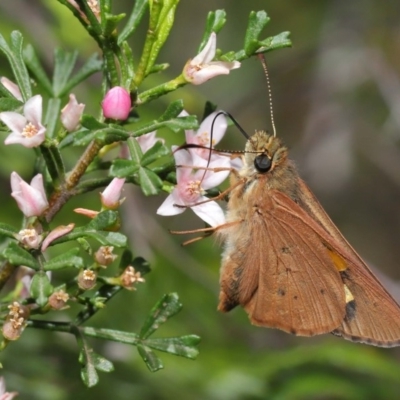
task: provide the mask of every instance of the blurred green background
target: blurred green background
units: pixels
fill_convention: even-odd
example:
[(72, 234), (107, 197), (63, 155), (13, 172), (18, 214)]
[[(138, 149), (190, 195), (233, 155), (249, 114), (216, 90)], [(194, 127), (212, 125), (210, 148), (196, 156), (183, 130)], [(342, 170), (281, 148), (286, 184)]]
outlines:
[[(385, 284), (396, 299), (400, 301), (400, 248), (399, 244), (400, 216), (400, 2), (391, 0), (337, 1), (320, 0), (276, 1), (182, 0), (177, 12), (175, 27), (158, 60), (172, 64), (170, 70), (149, 79), (148, 85), (164, 82), (179, 74), (185, 62), (196, 54), (208, 11), (223, 8), (227, 11), (228, 22), (218, 37), (218, 46), (225, 51), (240, 49), (249, 11), (264, 9), (272, 17), (263, 37), (290, 30), (294, 47), (273, 52), (267, 55), (278, 135), (287, 143), (302, 175), (341, 230)], [(199, 358), (194, 362), (161, 353), (166, 368), (154, 374), (149, 372), (134, 348), (99, 341), (93, 343), (97, 352), (112, 360), (117, 368), (113, 374), (101, 374), (99, 386), (87, 390), (80, 381), (75, 340), (66, 335), (30, 330), (1, 355), (8, 390), (19, 390), (23, 399), (57, 400), (106, 399), (273, 399), (400, 399), (400, 350), (380, 349), (346, 342), (336, 337), (297, 338), (281, 332), (251, 326), (243, 310), (237, 309), (226, 315), (216, 312), (220, 247), (211, 238), (183, 248), (179, 245), (183, 238), (170, 236), (168, 229), (200, 228), (202, 223), (189, 212), (175, 218), (161, 218), (154, 213), (164, 198), (144, 198), (136, 187), (126, 191), (127, 200), (124, 205), (124, 228), (137, 254), (151, 260), (153, 271), (135, 293), (123, 293), (108, 304), (106, 310), (95, 317), (89, 324), (136, 332), (152, 306), (164, 293), (178, 292), (185, 309), (156, 332), (160, 336), (177, 336), (192, 333), (202, 336)], [(183, 98), (188, 112), (201, 116), (205, 100), (210, 100), (233, 115), (247, 132), (269, 128), (268, 100), (265, 79), (259, 61), (250, 59), (228, 77), (219, 77), (199, 87), (187, 87), (137, 110), (144, 119), (158, 117), (172, 99)], [(55, 46), (79, 50), (82, 62), (98, 48), (69, 12), (54, 0), (15, 0), (0, 2), (0, 32), (7, 37), (16, 28), (36, 47), (48, 71), (52, 71), (52, 54)], [(26, 176), (31, 173), (30, 151), (24, 148), (0, 146), (0, 191), (9, 193), (9, 174), (13, 169)], [(101, 95), (99, 75), (75, 90), (79, 101), (88, 104), (85, 112), (97, 115)], [(95, 195), (74, 199), (56, 220), (60, 223), (80, 220), (70, 212), (77, 205), (84, 207), (98, 199)], [(15, 203), (4, 194), (2, 220), (14, 225), (18, 214)], [(220, 148), (243, 148), (244, 140), (233, 127)], [(145, 27), (142, 23), (141, 30), (131, 42), (135, 54), (140, 54)], [(130, 10), (134, 1), (117, 0), (114, 7), (121, 12)], [(0, 75), (10, 75), (4, 58), (0, 55)], [(168, 143), (181, 143), (183, 139), (166, 132)]]

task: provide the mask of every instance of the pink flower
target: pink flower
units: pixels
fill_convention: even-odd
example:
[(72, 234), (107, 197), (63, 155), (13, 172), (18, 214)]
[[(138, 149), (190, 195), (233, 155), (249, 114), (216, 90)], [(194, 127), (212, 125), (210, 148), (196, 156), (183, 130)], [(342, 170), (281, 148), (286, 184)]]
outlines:
[[(177, 207), (177, 205), (183, 205), (191, 208), (195, 214), (211, 226), (217, 226), (223, 224), (225, 221), (224, 213), (220, 206), (214, 201), (210, 201), (204, 194), (205, 190), (218, 186), (221, 182), (225, 180), (229, 173), (230, 163), (229, 158), (223, 157), (213, 160), (207, 166), (207, 161), (200, 157), (186, 150), (179, 150), (174, 153), (176, 165), (180, 166), (177, 170), (177, 185), (159, 208), (156, 214), (167, 216), (181, 214), (187, 208)], [(213, 168), (226, 168), (226, 171), (215, 172), (211, 170)], [(198, 168), (210, 168), (207, 170)], [(196, 204), (205, 201), (203, 204)]]
[[(221, 141), (226, 131), (228, 125), (225, 116), (221, 114), (216, 118), (215, 118), (218, 112), (213, 112), (202, 121), (199, 128), (196, 132), (192, 130), (185, 130), (186, 142), (189, 144), (194, 144), (202, 146), (208, 149), (190, 149), (190, 151), (196, 153), (201, 157), (208, 160), (210, 151), (215, 145)], [(182, 111), (179, 116), (185, 116), (189, 115), (186, 111)], [(220, 157), (216, 153), (211, 157)], [(211, 141), (211, 133), (212, 133), (212, 144)], [(211, 128), (213, 128), (212, 132), (211, 132)]]
[(61, 111), (61, 120), (62, 124), (68, 132), (74, 131), (78, 127), (85, 105), (84, 103), (79, 104), (74, 94), (69, 94), (69, 101), (66, 105)]
[(2, 77), (0, 80), (0, 81), (7, 90), (18, 100), (22, 102), (23, 100), (20, 90), (17, 84), (16, 84), (7, 78), (6, 77)]
[(123, 200), (120, 200), (122, 190), (125, 182), (125, 178), (114, 178), (106, 188), (100, 195), (102, 204), (105, 208), (110, 209), (117, 209)]
[(131, 107), (131, 100), (130, 95), (127, 90), (121, 87), (117, 86), (109, 90), (105, 96), (102, 102), (102, 108), (104, 117), (117, 120), (125, 120), (128, 118)]
[(156, 136), (156, 131), (155, 131), (136, 137), (136, 139), (140, 146), (143, 153), (144, 153), (148, 150), (154, 146), (157, 141), (162, 141), (160, 142), (164, 143), (164, 139), (158, 138)]
[(216, 76), (229, 74), (230, 70), (239, 68), (241, 64), (237, 61), (230, 62), (216, 61), (211, 61), (215, 57), (216, 49), (216, 36), (215, 32), (212, 32), (207, 43), (201, 52), (191, 60), (187, 62), (183, 70), (183, 75), (187, 81), (195, 85), (201, 84)]
[(15, 112), (4, 112), (0, 113), (0, 118), (3, 122), (12, 132), (6, 139), (4, 143), (7, 145), (10, 144), (20, 144), (28, 148), (36, 147), (44, 142), (46, 129), (41, 123), (42, 113), (42, 98), (39, 94), (29, 99), (24, 106), (23, 115)]
[(41, 248), (42, 251), (45, 251), (52, 242), (57, 239), (67, 234), (72, 231), (75, 226), (74, 222), (69, 224), (67, 225), (61, 225), (52, 230), (43, 241)]
[(48, 208), (48, 203), (43, 184), (43, 178), (41, 174), (37, 174), (32, 180), (30, 185), (23, 180), (16, 172), (12, 172), (11, 177), (11, 185), (12, 191), (11, 195), (15, 198), (20, 209), (26, 217), (39, 216)]

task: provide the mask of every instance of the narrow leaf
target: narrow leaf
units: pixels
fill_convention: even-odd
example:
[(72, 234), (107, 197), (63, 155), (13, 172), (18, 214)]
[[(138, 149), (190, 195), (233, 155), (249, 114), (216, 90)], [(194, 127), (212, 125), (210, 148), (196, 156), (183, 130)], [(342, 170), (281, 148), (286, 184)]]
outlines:
[(131, 176), (139, 170), (139, 164), (132, 160), (122, 159), (117, 159), (112, 161), (112, 165), (110, 169), (110, 175), (114, 177), (117, 177), (122, 178)]
[(143, 344), (153, 349), (180, 356), (191, 359), (195, 359), (198, 355), (199, 351), (196, 346), (200, 343), (200, 337), (193, 335), (186, 336), (175, 338), (167, 338), (147, 339), (143, 341)]
[(71, 74), (76, 62), (78, 55), (78, 51), (71, 52), (67, 52), (60, 49), (55, 49), (55, 62), (53, 78), (53, 92), (55, 97), (60, 97), (64, 90), (65, 86), (69, 80)]
[(143, 192), (146, 196), (154, 195), (158, 194), (161, 190), (163, 183), (161, 179), (152, 171), (146, 168), (140, 168), (139, 171), (139, 180), (141, 188)]
[(9, 237), (15, 238), (15, 234), (16, 236), (18, 233), (18, 231), (12, 226), (4, 223), (0, 223), (0, 235), (3, 235)]
[(144, 167), (167, 155), (171, 155), (171, 151), (160, 141), (157, 141), (143, 156), (141, 160), (141, 165)]
[(146, 346), (145, 346), (138, 344), (137, 347), (139, 353), (146, 365), (148, 367), (151, 372), (155, 372), (163, 368), (164, 368), (162, 362), (159, 358), (151, 349)]
[(123, 30), (121, 32), (118, 38), (118, 44), (120, 44), (130, 36), (134, 32), (141, 20), (148, 4), (148, 0), (136, 0), (131, 14), (127, 23)]
[(206, 26), (202, 41), (199, 47), (199, 52), (203, 49), (207, 42), (212, 32), (218, 33), (226, 23), (226, 12), (223, 10), (218, 10), (214, 11), (208, 13), (207, 19)]
[(164, 323), (171, 317), (177, 313), (181, 310), (182, 306), (176, 293), (172, 293), (164, 295), (162, 299), (154, 306), (149, 315), (144, 323), (139, 335), (143, 339), (148, 338), (154, 331), (158, 329), (160, 325)]
[(250, 56), (254, 53), (256, 49), (255, 45), (258, 41), (258, 37), (263, 29), (269, 21), (270, 19), (265, 11), (259, 11), (257, 12), (253, 11), (250, 13), (249, 20), (247, 30), (245, 36), (244, 47), (246, 54)]
[(81, 370), (81, 376), (82, 380), (86, 386), (90, 388), (94, 386), (99, 382), (99, 378), (94, 364), (91, 355), (94, 351), (92, 349), (82, 348), (79, 359), (83, 366)]

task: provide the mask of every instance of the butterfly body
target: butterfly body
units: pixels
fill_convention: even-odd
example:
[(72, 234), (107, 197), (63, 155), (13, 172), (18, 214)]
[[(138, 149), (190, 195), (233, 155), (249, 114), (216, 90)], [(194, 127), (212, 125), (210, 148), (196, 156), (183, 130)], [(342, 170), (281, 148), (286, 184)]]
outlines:
[(400, 345), (400, 308), (374, 276), (362, 260), (343, 237), (306, 185), (299, 176), (293, 164), (288, 158), (287, 150), (277, 138), (260, 130), (250, 138), (246, 145), (243, 167), (237, 175), (232, 176), (232, 189), (228, 205), (226, 227), (218, 230), (224, 242), (221, 272), (219, 310), (226, 312), (239, 304), (246, 310), (253, 324), (280, 329), (290, 333), (305, 336), (333, 333), (347, 339), (387, 347)]

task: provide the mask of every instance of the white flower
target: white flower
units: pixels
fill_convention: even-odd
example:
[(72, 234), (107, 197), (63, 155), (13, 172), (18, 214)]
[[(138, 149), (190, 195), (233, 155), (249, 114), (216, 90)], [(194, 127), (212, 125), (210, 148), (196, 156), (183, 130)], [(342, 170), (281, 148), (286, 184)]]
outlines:
[(11, 195), (15, 198), (20, 209), (26, 217), (39, 216), (48, 208), (48, 203), (43, 183), (43, 178), (41, 174), (37, 174), (32, 180), (30, 185), (23, 180), (16, 172), (12, 172), (11, 177), (11, 185), (12, 191)]
[(218, 75), (226, 75), (230, 73), (230, 70), (239, 68), (241, 64), (237, 61), (230, 62), (218, 61), (212, 61), (215, 56), (216, 50), (216, 36), (215, 32), (212, 32), (207, 43), (201, 52), (191, 60), (187, 62), (183, 70), (183, 75), (187, 81), (195, 85), (201, 84)]
[(66, 105), (61, 111), (61, 115), (60, 117), (62, 124), (68, 132), (72, 132), (78, 127), (81, 117), (85, 107), (84, 103), (79, 104), (74, 94), (69, 94), (69, 101)]
[[(224, 213), (220, 206), (214, 201), (210, 201), (204, 194), (206, 190), (217, 186), (228, 177), (230, 164), (229, 158), (224, 157), (211, 161), (208, 166), (206, 160), (186, 150), (179, 150), (174, 153), (175, 160), (177, 167), (177, 185), (159, 208), (156, 213), (164, 216), (176, 215), (182, 213), (188, 207), (192, 209), (194, 213), (211, 226), (217, 226), (223, 224), (225, 221)], [(226, 171), (215, 172), (210, 169), (215, 168), (226, 168)], [(185, 207), (177, 207), (177, 205), (185, 206)], [(197, 204), (203, 202), (203, 204)]]
[(15, 112), (4, 112), (0, 113), (0, 118), (3, 122), (12, 132), (5, 140), (4, 144), (20, 144), (28, 148), (36, 147), (44, 142), (46, 129), (41, 123), (42, 113), (42, 98), (39, 94), (29, 99), (24, 106), (23, 115)]
[[(197, 131), (191, 130), (185, 130), (186, 143), (190, 144), (194, 144), (205, 147), (204, 149), (190, 149), (190, 151), (197, 154), (208, 161), (210, 151), (216, 144), (220, 142), (225, 134), (228, 124), (225, 116), (221, 114), (216, 118), (219, 111), (212, 113), (205, 118), (200, 125)], [(186, 111), (182, 111), (179, 116), (185, 116), (189, 115)], [(213, 153), (212, 159), (220, 157), (219, 155)], [(212, 133), (212, 139), (210, 138)]]

